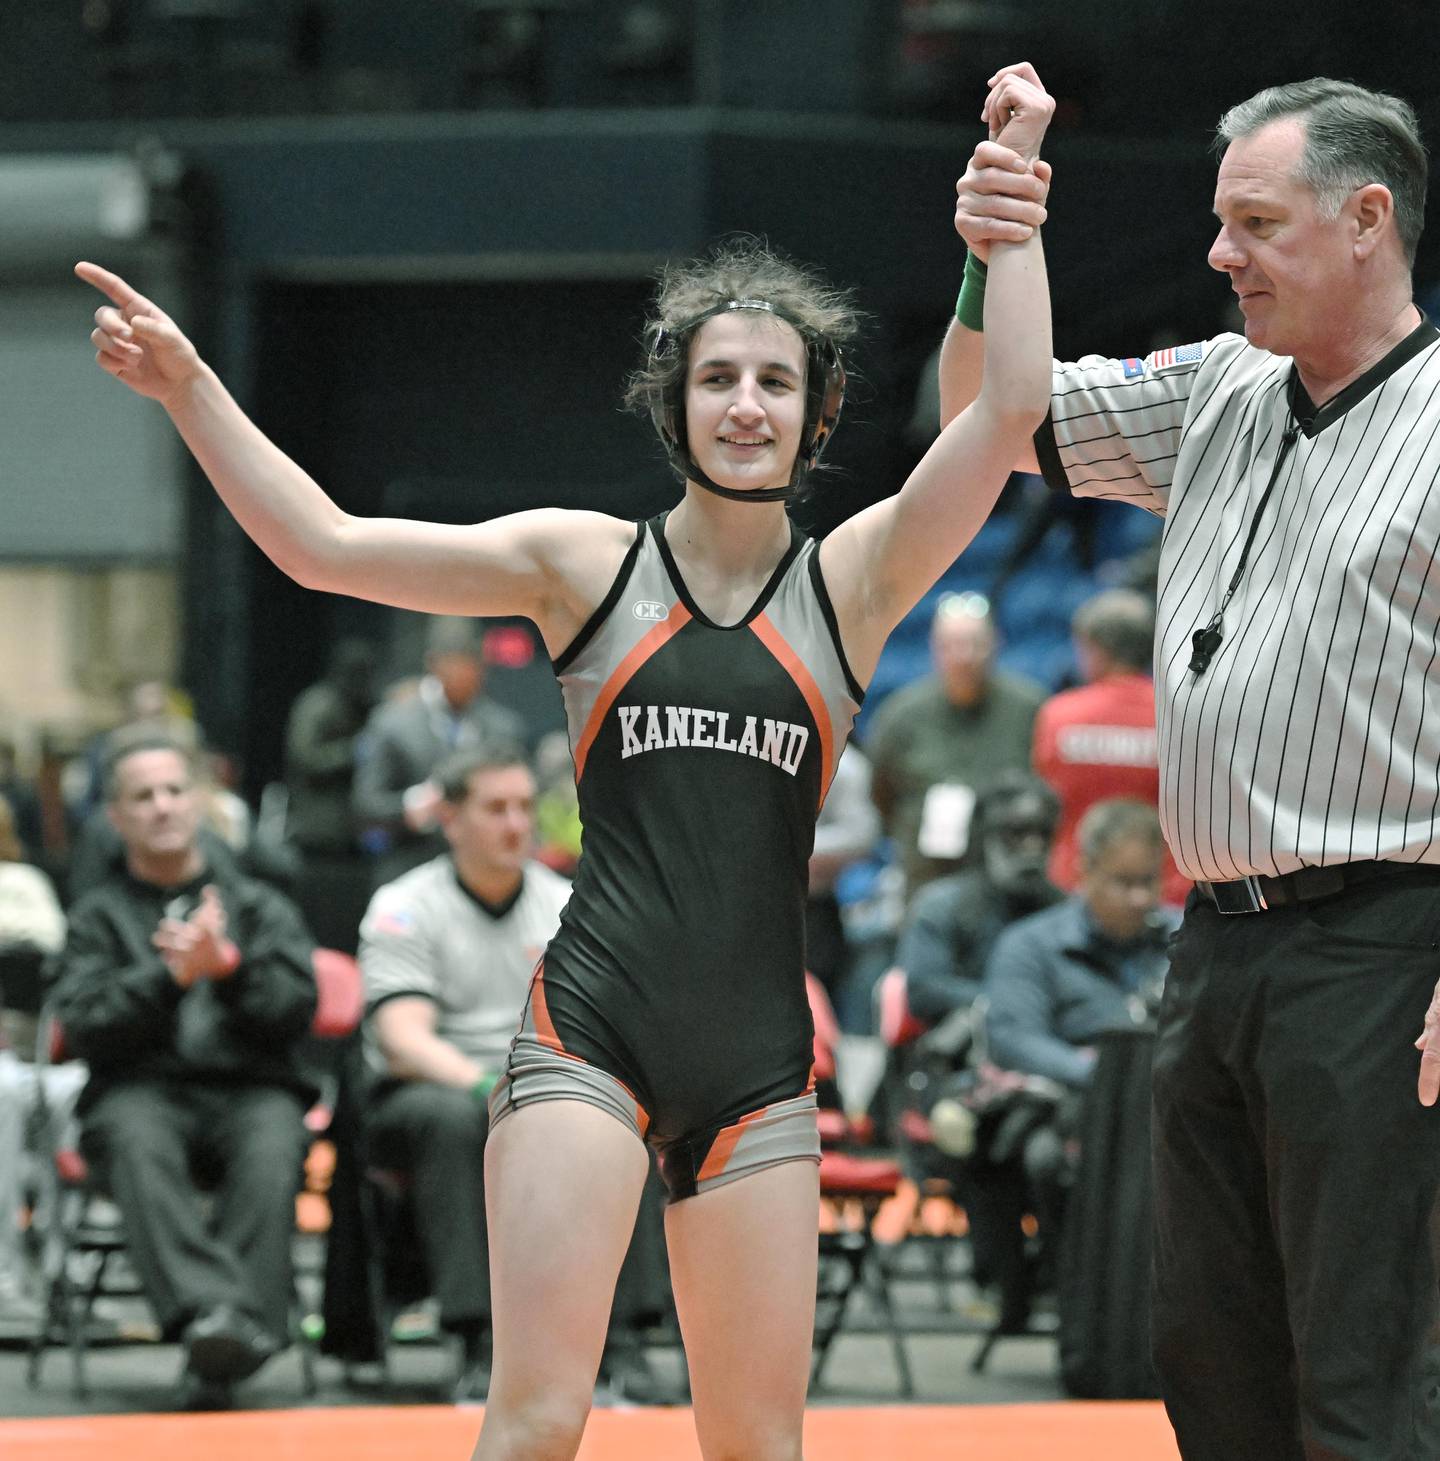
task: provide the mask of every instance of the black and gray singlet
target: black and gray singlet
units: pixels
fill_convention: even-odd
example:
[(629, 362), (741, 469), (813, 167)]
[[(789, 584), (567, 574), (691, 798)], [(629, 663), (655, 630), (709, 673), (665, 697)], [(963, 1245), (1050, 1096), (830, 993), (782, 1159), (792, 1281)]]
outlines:
[(563, 690), (578, 784), (584, 848), (569, 904), (532, 985), (524, 1028), (551, 1050), (601, 1070), (622, 1084), (637, 1104), (637, 1130), (670, 1158), (672, 1193), (724, 1165), (726, 1153), (711, 1150), (718, 1134), (812, 1088), (813, 1031), (804, 982), (804, 904), (816, 816), (863, 695), (846, 663), (814, 543), (792, 528), (791, 545), (749, 611), (733, 626), (713, 624), (692, 600), (665, 541), (663, 516), (642, 524), (607, 596), (554, 666)]

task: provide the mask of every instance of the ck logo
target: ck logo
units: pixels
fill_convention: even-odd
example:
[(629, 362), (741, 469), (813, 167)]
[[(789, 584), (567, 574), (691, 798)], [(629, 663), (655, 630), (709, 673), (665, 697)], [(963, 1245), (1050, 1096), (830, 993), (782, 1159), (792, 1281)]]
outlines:
[(663, 604), (658, 602), (641, 600), (634, 603), (632, 607), (633, 616), (642, 621), (651, 622), (662, 622), (668, 617), (668, 608)]

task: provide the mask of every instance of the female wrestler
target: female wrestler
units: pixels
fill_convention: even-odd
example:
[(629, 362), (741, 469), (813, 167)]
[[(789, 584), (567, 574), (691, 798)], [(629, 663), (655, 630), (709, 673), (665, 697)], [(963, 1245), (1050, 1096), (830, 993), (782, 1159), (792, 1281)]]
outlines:
[[(585, 830), (584, 853), (562, 926), (533, 980), (523, 1026), (492, 1096), (487, 1165), (496, 1364), (476, 1459), (574, 1457), (586, 1421), (612, 1294), (654, 1145), (671, 1195), (666, 1231), (701, 1446), (706, 1458), (799, 1459), (815, 1295), (818, 1144), (810, 1079), (810, 1026), (802, 980), (805, 873), (815, 816), (885, 636), (972, 539), (1049, 400), (1049, 311), (1039, 240), (992, 246), (984, 321), (988, 348), (980, 398), (945, 430), (897, 495), (861, 511), (816, 546), (793, 530), (783, 502), (814, 462), (838, 411), (843, 379), (837, 343), (850, 319), (838, 297), (756, 245), (734, 246), (662, 279), (647, 366), (632, 383), (631, 399), (649, 408), (686, 485), (674, 510), (640, 527), (599, 513), (540, 509), (463, 527), (350, 517), (249, 422), (171, 320), (117, 277), (86, 263), (76, 271), (108, 296), (93, 336), (102, 368), (163, 406), (237, 521), (281, 569), (305, 586), (437, 614), (528, 615), (538, 626), (564, 689)], [(1040, 89), (1014, 77), (992, 96), (991, 133), (1033, 159), (1054, 105)]]

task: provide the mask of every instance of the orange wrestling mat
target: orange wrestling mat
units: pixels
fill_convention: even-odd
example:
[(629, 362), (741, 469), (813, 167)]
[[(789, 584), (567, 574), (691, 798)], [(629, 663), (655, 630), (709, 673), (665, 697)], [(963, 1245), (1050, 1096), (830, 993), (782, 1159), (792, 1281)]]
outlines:
[[(481, 1408), (417, 1407), (254, 1412), (195, 1416), (143, 1415), (0, 1421), (0, 1455), (12, 1461), (193, 1461), (392, 1461), (398, 1454), (419, 1461), (467, 1461), (479, 1428)], [(1054, 1461), (1177, 1461), (1178, 1453), (1159, 1404), (1073, 1402), (1042, 1405), (817, 1409), (806, 1413), (806, 1461), (955, 1461)], [(596, 1410), (579, 1453), (580, 1461), (700, 1461), (689, 1414), (686, 1410)]]

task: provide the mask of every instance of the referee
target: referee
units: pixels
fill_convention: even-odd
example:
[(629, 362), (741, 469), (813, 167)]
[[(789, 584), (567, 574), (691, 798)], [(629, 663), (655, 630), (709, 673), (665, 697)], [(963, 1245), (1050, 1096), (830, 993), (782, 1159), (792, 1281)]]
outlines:
[(456, 1340), (461, 1354), (455, 1401), (482, 1400), (488, 1383), (486, 1335), (491, 1312), (484, 1170), (488, 1124), (486, 1104), (521, 1016), (536, 963), (558, 926), (570, 884), (531, 858), (536, 784), (521, 752), (494, 744), (453, 753), (434, 774), (442, 798), (439, 819), (449, 850), (377, 889), (361, 924), (359, 954), (366, 994), (365, 1049), (371, 1075), (366, 1114), (366, 1140), (373, 1163), (409, 1174), (416, 1231), (444, 1330)]
[[(1413, 305), (1410, 272), (1422, 223), (1427, 167), (1413, 112), (1400, 100), (1344, 83), (1318, 79), (1263, 91), (1222, 118), (1211, 266), (1230, 276), (1246, 331), (1133, 359), (1055, 364), (1052, 410), (1026, 468), (1079, 495), (1129, 500), (1164, 517), (1155, 657), (1162, 822), (1180, 870), (1198, 882), (1173, 948), (1155, 1061), (1155, 1355), (1168, 1410), (1186, 1461), (1431, 1461), (1440, 1456), (1435, 1233), (1440, 1169), (1440, 777), (1440, 333)], [(973, 255), (941, 361), (942, 419), (953, 417), (978, 389), (982, 344), (974, 309), (990, 240), (1023, 238), (1041, 220), (1049, 170), (1017, 171), (1007, 151), (983, 142), (958, 186), (957, 226)], [(1006, 68), (1038, 88), (1032, 67)]]

